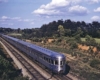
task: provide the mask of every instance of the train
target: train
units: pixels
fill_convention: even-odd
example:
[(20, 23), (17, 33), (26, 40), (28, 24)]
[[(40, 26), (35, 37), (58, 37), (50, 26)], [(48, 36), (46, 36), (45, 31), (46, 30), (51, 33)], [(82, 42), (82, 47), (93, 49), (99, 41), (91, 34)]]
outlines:
[(12, 45), (18, 49), (23, 52), (34, 60), (38, 61), (39, 63), (43, 65), (51, 71), (53, 72), (51, 73), (62, 74), (65, 72), (66, 68), (66, 58), (64, 54), (53, 51), (46, 48), (41, 47), (37, 45), (24, 41), (10, 36), (2, 34), (1, 37)]

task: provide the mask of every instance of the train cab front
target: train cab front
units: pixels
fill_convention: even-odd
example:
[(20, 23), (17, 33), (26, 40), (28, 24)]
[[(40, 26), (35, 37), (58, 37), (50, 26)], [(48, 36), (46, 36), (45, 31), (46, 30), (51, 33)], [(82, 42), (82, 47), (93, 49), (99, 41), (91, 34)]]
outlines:
[(54, 66), (55, 64), (54, 69), (56, 71), (53, 71), (57, 73), (55, 74), (63, 74), (65, 71), (66, 67), (65, 64), (66, 66), (65, 58), (59, 57), (57, 57), (54, 61)]
[(65, 63), (66, 65), (65, 60), (66, 59), (59, 58), (59, 62), (58, 69), (58, 74), (63, 74), (64, 73), (66, 68)]
[(55, 56), (57, 57), (53, 58), (53, 65), (52, 69), (54, 73), (59, 74), (63, 74), (65, 71), (66, 67), (66, 63), (65, 56), (60, 56), (62, 55), (58, 56)]

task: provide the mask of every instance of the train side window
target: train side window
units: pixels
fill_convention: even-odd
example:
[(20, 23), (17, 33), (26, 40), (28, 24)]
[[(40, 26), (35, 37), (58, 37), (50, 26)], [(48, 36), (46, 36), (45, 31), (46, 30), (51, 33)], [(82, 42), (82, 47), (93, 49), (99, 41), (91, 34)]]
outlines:
[(46, 58), (47, 63), (48, 62), (48, 58)]
[(60, 65), (63, 65), (63, 61), (60, 61)]
[(44, 59), (45, 61), (45, 56)]
[(43, 60), (43, 55), (41, 56), (42, 58)]
[(55, 65), (58, 65), (58, 61), (56, 59), (55, 61)]
[(51, 64), (54, 64), (53, 60), (51, 60)]
[(51, 63), (51, 60), (49, 58), (49, 63)]

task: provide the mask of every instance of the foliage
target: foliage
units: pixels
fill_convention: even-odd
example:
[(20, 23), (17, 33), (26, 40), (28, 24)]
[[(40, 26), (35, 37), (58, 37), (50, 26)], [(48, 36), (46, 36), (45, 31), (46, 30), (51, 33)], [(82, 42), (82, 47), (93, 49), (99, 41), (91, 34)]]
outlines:
[(13, 80), (29, 80), (29, 78), (28, 77), (24, 77), (20, 76), (18, 77), (17, 77)]
[[(23, 80), (27, 80), (29, 79), (25, 77), (25, 78), (19, 75), (21, 75), (21, 70), (19, 69), (15, 69), (11, 62), (13, 61), (9, 58), (8, 59), (4, 53), (6, 53), (0, 44), (0, 80), (16, 80), (14, 79), (19, 77), (19, 76), (23, 78)], [(21, 79), (20, 78), (20, 80), (21, 80)]]
[[(79, 37), (86, 37), (84, 36), (88, 35), (92, 37), (95, 37), (100, 38), (100, 29), (99, 31), (100, 27), (100, 23), (96, 21), (94, 21), (91, 23), (86, 23), (83, 21), (79, 22), (81, 21), (74, 22), (76, 21), (71, 21), (70, 19), (66, 20), (65, 21), (61, 19), (62, 20), (54, 21), (53, 21), (47, 24), (43, 24), (40, 28), (36, 28), (28, 29), (29, 28), (25, 29), (23, 29), (17, 28), (19, 29), (4, 28), (1, 27), (0, 30), (1, 33), (12, 33), (10, 32), (14, 33), (12, 32), (16, 33), (20, 33), (24, 35), (22, 36), (26, 38), (29, 39), (27, 38), (38, 37), (51, 37), (55, 35), (58, 36), (60, 35), (61, 37), (61, 35), (66, 36), (74, 36), (78, 34), (81, 36)], [(60, 30), (60, 32), (57, 31)], [(59, 27), (60, 26), (62, 27)]]
[(86, 44), (88, 45), (95, 46), (96, 44), (96, 40), (90, 36), (88, 34), (86, 37)]
[(72, 46), (69, 48), (74, 49), (78, 47), (77, 42), (74, 41), (74, 42), (70, 44)]
[(100, 63), (100, 60), (96, 59), (94, 59), (90, 62), (90, 66), (97, 69), (100, 69), (100, 65), (99, 67)]
[(42, 40), (38, 38), (35, 37), (31, 39), (33, 42), (41, 42)]
[(58, 31), (60, 35), (61, 36), (59, 37), (64, 36), (65, 31), (63, 26), (61, 25), (58, 26)]
[(74, 36), (75, 40), (79, 43), (81, 42), (81, 38), (79, 34), (78, 34)]
[(58, 39), (57, 40), (58, 43), (62, 41), (62, 39), (60, 38)]

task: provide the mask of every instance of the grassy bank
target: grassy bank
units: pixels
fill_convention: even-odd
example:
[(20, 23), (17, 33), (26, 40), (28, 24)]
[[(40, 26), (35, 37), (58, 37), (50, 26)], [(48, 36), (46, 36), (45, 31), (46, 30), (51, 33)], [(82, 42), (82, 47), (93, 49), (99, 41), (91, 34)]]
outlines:
[(13, 61), (9, 56), (5, 50), (0, 43), (0, 80), (28, 80), (28, 77), (23, 77), (21, 73), (21, 70), (20, 69), (16, 69), (13, 65), (12, 63)]
[[(98, 42), (100, 45), (100, 39), (98, 38), (94, 38), (97, 44)], [(82, 41), (85, 41), (85, 38), (81, 38)]]

